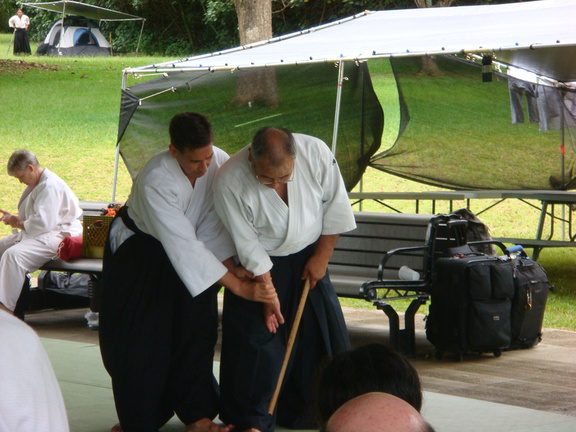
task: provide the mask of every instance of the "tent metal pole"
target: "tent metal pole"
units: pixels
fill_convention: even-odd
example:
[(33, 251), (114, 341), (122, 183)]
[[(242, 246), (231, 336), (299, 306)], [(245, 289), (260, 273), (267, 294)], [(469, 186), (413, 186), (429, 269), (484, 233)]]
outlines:
[(63, 4), (62, 15), (62, 19), (60, 37), (58, 43), (58, 56), (62, 55), (61, 54), (61, 44), (64, 34), (64, 22), (66, 6), (66, 2), (64, 0)]
[(144, 19), (143, 19), (140, 33), (137, 46), (135, 52), (138, 53), (140, 44), (141, 43), (141, 39), (143, 32), (144, 25), (146, 20)]
[(15, 28), (12, 34), (10, 42), (7, 49), (6, 55), (8, 55), (10, 50), (10, 46), (13, 45), (15, 37), (16, 30)]
[(111, 202), (115, 202), (116, 189), (117, 183), (118, 171), (120, 152), (120, 146), (117, 142), (116, 149), (115, 161), (114, 170), (113, 180), (112, 191)]
[[(113, 178), (112, 193), (111, 202), (115, 202), (116, 189), (117, 185), (117, 181), (119, 166), (120, 150), (120, 146), (119, 141), (116, 145), (116, 151), (114, 169)], [(121, 89), (124, 90), (126, 89), (126, 83), (127, 75), (125, 70), (122, 75), (122, 80)]]
[[(559, 91), (560, 96), (561, 114), (561, 149), (562, 179), (562, 185), (566, 185), (565, 160), (565, 106), (562, 91)], [(562, 205), (562, 240), (565, 241), (566, 225), (566, 217), (565, 213), (566, 209), (566, 205)], [(554, 221), (552, 218), (551, 222), (553, 225)]]
[(561, 156), (561, 162), (562, 184), (564, 185), (566, 184), (565, 169), (565, 119), (564, 102), (561, 92), (560, 95), (560, 101), (562, 113), (561, 116), (561, 149), (562, 147)]
[(332, 153), (336, 156), (336, 149), (338, 134), (339, 121), (341, 102), (341, 98), (342, 88), (344, 77), (344, 61), (339, 61), (338, 81), (336, 102), (333, 134), (332, 145)]

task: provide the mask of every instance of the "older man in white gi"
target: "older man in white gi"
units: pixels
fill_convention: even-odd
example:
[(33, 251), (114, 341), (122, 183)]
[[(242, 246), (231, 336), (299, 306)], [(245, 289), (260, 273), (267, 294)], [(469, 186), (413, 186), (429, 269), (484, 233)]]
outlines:
[(12, 312), (15, 310), (27, 273), (36, 270), (45, 263), (56, 256), (58, 245), (66, 235), (81, 236), (82, 228), (79, 219), (82, 213), (76, 196), (63, 180), (46, 168), (41, 167), (35, 155), (27, 150), (20, 150), (13, 153), (9, 159), (7, 168), (8, 174), (14, 177), (27, 186), (22, 195), (18, 204), (18, 215), (13, 215), (4, 210), (0, 210), (0, 220), (13, 228), (13, 234), (0, 240), (0, 305)]
[[(223, 407), (221, 418), (242, 430), (269, 432), (278, 424), (293, 429), (311, 429), (317, 426), (310, 409), (313, 405), (311, 388), (317, 364), (324, 357), (349, 348), (349, 338), (340, 305), (327, 273), (327, 266), (339, 234), (356, 228), (354, 217), (336, 160), (324, 142), (311, 136), (295, 134), (280, 128), (264, 128), (257, 132), (251, 144), (233, 156), (218, 172), (214, 194), (215, 208), (234, 239), (241, 263), (261, 281), (272, 281), (278, 293), (281, 310), (265, 308), (265, 320), (260, 309), (229, 292), (225, 293), (220, 382)], [(286, 348), (287, 339), (305, 278), (310, 278), (312, 288), (302, 318), (300, 331), (294, 347), (293, 359), (286, 372), (286, 379), (278, 400), (277, 415), (268, 415), (268, 405), (274, 391)], [(281, 326), (284, 317), (287, 325)]]
[(273, 285), (250, 281), (252, 275), (234, 262), (235, 251), (233, 243), (214, 210), (212, 196), (212, 182), (218, 169), (229, 156), (214, 145), (211, 125), (202, 114), (186, 112), (174, 116), (169, 125), (170, 145), (167, 149), (156, 154), (137, 175), (125, 207), (120, 210), (111, 227), (104, 257), (103, 289), (100, 316), (100, 346), (105, 366), (111, 376), (117, 413), (120, 423), (111, 430), (129, 432), (156, 432), (175, 414), (186, 424), (186, 432), (228, 432), (230, 427), (213, 424), (219, 409), (218, 387), (213, 372), (213, 358), (218, 326), (217, 293), (222, 285), (250, 301), (273, 302), (277, 297)]

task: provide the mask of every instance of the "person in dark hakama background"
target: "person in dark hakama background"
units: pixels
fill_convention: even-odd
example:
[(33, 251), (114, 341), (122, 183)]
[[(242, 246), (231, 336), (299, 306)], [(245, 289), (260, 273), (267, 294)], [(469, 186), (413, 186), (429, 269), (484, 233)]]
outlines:
[(30, 25), (30, 20), (28, 16), (24, 14), (22, 9), (18, 9), (16, 15), (12, 16), (9, 20), (9, 26), (14, 30), (13, 52), (15, 55), (22, 54), (31, 54), (31, 50), (27, 33)]

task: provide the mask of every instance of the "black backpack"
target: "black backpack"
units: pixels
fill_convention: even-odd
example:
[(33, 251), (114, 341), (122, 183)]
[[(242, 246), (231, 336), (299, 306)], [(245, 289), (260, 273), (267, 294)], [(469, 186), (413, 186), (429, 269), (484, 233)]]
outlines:
[[(468, 221), (467, 234), (467, 239), (469, 242), (487, 240), (492, 240), (491, 236), (490, 236), (488, 227), (472, 212), (466, 208), (462, 208), (453, 212)], [(496, 250), (493, 244), (481, 245), (471, 246), (471, 249), (475, 252), (484, 254), (490, 256), (496, 256)]]

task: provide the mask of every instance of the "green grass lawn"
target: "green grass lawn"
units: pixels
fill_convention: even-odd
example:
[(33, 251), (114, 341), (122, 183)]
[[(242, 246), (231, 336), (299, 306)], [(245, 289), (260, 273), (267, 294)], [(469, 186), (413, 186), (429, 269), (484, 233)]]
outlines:
[[(11, 34), (0, 34), (0, 165), (4, 165), (11, 153), (18, 148), (28, 148), (37, 154), (41, 163), (61, 176), (72, 188), (82, 200), (110, 200), (111, 196), (119, 113), (122, 70), (127, 67), (141, 66), (170, 59), (144, 57), (76, 58), (15, 57), (7, 50)], [(572, 249), (544, 249), (539, 260), (546, 269), (555, 288), (550, 296), (544, 326), (576, 330), (576, 268), (574, 264), (576, 251)], [(493, 236), (529, 237), (534, 235), (539, 212), (521, 202), (509, 200), (482, 214), (481, 219), (490, 226)], [(363, 187), (364, 191), (422, 191), (436, 188), (394, 177), (369, 168), (364, 177)], [(22, 187), (0, 167), (0, 208), (14, 212)], [(385, 69), (373, 71), (380, 100), (392, 104), (395, 99), (394, 89), (390, 87), (389, 72)], [(132, 183), (126, 169), (121, 163), (117, 187), (116, 198), (121, 201), (127, 198)], [(384, 140), (393, 140), (394, 116), (389, 109)], [(471, 209), (477, 212), (494, 202), (494, 200), (474, 200)], [(6, 60), (39, 63), (34, 67), (15, 67), (12, 63), (7, 66)], [(368, 211), (390, 211), (375, 203), (366, 203), (362, 209)], [(407, 212), (414, 212), (414, 204), (410, 202), (391, 203)], [(344, 304), (350, 304), (360, 307), (372, 307), (368, 302), (343, 300)], [(436, 208), (436, 212), (448, 212), (448, 203), (443, 203)], [(421, 212), (431, 211), (427, 204), (422, 204)], [(2, 226), (0, 235), (5, 235), (10, 231)], [(456, 208), (465, 206), (466, 202), (455, 202)], [(127, 85), (137, 82), (132, 77)]]

